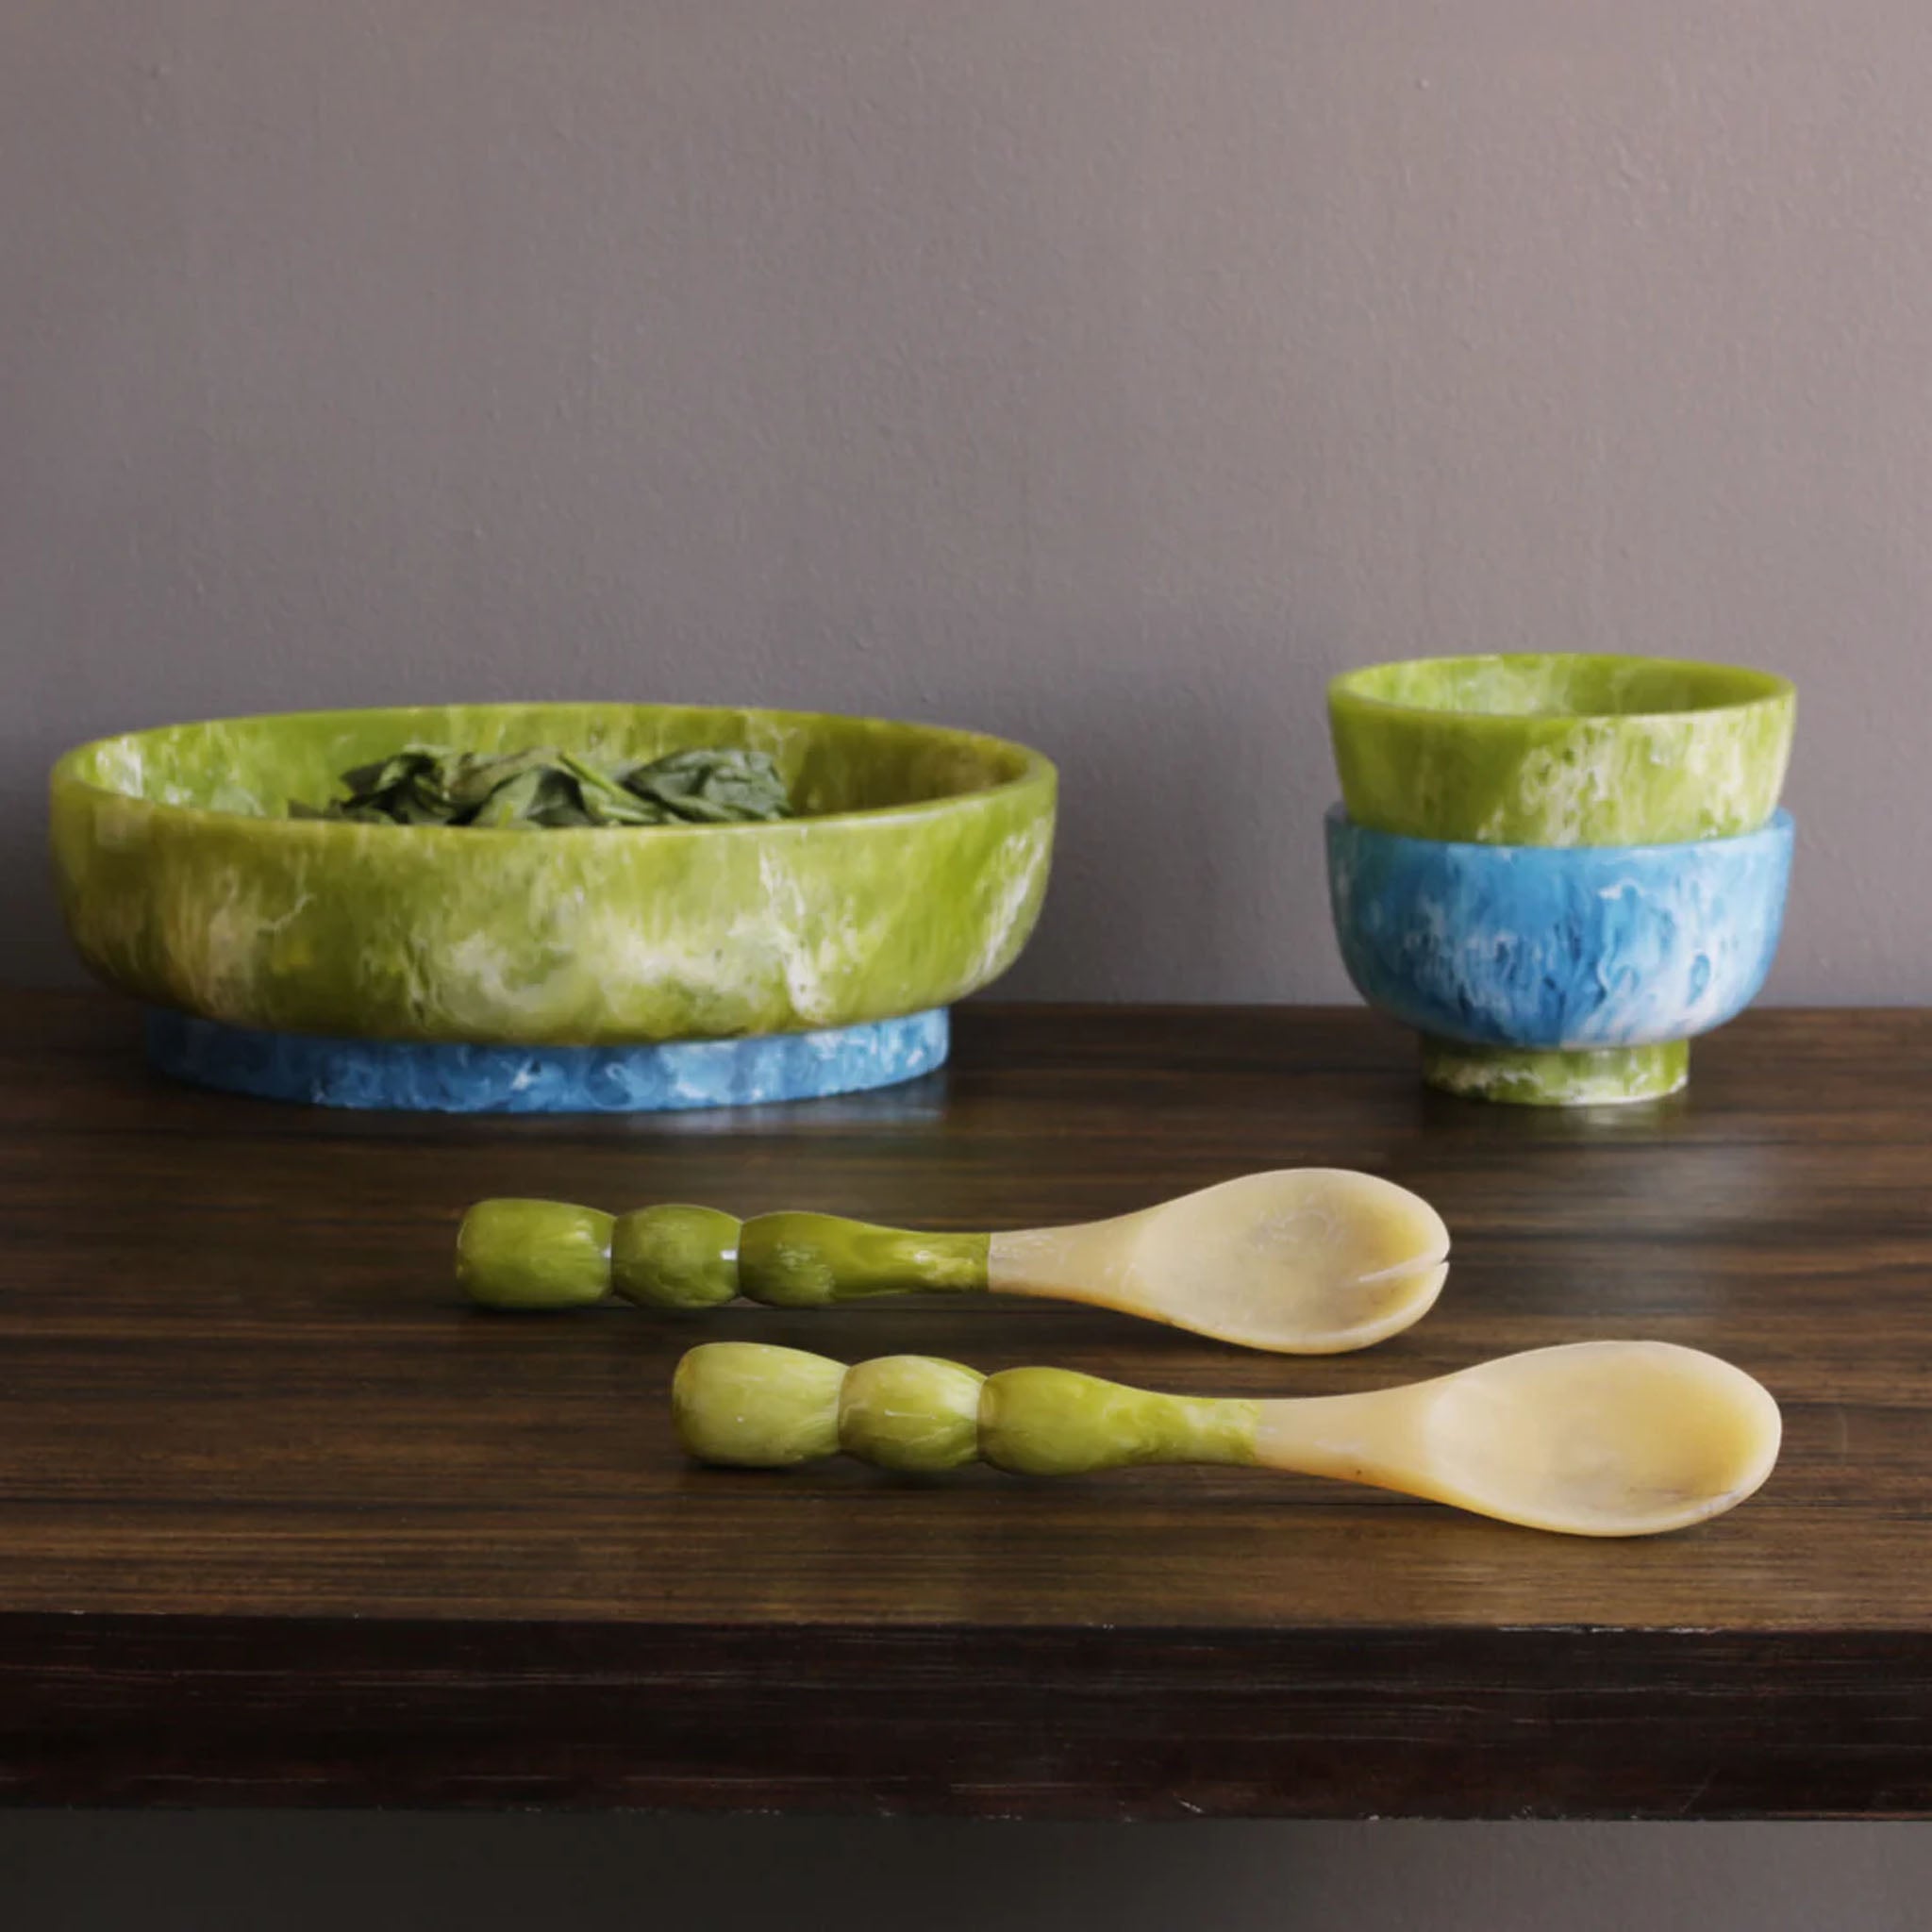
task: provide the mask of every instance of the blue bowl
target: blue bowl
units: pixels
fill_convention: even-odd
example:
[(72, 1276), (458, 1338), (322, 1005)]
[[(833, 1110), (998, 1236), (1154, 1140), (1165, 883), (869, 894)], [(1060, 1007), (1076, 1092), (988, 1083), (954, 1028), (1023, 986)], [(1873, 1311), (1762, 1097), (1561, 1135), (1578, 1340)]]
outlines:
[(1631, 847), (1510, 846), (1423, 840), (1362, 828), (1337, 805), (1325, 820), (1331, 909), (1346, 969), (1364, 999), (1424, 1035), (1425, 1077), (1435, 1086), (1483, 1097), (1560, 1105), (1650, 1098), (1681, 1086), (1688, 1075), (1688, 1040), (1733, 1019), (1760, 990), (1777, 946), (1790, 874), (1794, 824), (1782, 809), (1758, 830), (1728, 838)]

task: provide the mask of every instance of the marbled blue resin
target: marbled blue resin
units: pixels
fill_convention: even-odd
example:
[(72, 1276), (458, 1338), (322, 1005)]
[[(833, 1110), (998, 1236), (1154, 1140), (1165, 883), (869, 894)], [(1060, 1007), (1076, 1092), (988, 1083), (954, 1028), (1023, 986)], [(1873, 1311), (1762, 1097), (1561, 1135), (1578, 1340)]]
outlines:
[(1642, 1045), (1690, 1038), (1734, 1018), (1759, 991), (1778, 942), (1793, 843), (1792, 819), (1782, 810), (1757, 832), (1723, 839), (1638, 847), (1530, 847), (1426, 841), (1371, 831), (1354, 824), (1338, 805), (1326, 820), (1330, 892), (1335, 925), (1349, 975), (1366, 1001), (1431, 1037), (1475, 1045), (1542, 1049), (1591, 1049)]
[(948, 1009), (814, 1032), (622, 1047), (518, 1047), (341, 1040), (242, 1029), (172, 1010), (154, 1008), (147, 1015), (147, 1048), (152, 1064), (169, 1075), (193, 1084), (261, 1097), (340, 1108), (454, 1112), (565, 1113), (672, 1111), (789, 1101), (857, 1091), (911, 1080), (944, 1064), (950, 1041)]

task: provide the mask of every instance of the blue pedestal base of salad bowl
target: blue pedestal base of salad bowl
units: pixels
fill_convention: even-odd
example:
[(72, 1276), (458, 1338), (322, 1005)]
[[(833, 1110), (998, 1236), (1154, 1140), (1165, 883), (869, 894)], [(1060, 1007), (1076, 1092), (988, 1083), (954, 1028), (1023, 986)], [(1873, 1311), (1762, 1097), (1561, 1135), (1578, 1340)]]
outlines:
[(641, 1113), (762, 1105), (855, 1092), (909, 1081), (944, 1065), (949, 1047), (949, 1010), (941, 1007), (907, 1016), (817, 1031), (626, 1046), (541, 1046), (347, 1040), (242, 1028), (165, 1008), (150, 1008), (146, 1025), (147, 1057), (158, 1071), (186, 1083), (263, 1098), (335, 1108), (454, 1113)]

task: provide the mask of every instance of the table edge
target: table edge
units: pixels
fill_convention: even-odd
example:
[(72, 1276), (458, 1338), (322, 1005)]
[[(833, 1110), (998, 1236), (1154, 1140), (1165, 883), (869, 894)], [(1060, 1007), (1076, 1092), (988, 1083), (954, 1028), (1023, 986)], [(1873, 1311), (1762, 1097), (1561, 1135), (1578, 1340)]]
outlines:
[(1201, 1817), (1932, 1817), (1932, 1633), (1830, 1629), (1792, 1632), (1538, 1626), (1512, 1629), (1248, 1630), (814, 1625), (758, 1627), (517, 1621), (8, 1613), (0, 1618), (0, 1805), (622, 1808), (1121, 1819)]

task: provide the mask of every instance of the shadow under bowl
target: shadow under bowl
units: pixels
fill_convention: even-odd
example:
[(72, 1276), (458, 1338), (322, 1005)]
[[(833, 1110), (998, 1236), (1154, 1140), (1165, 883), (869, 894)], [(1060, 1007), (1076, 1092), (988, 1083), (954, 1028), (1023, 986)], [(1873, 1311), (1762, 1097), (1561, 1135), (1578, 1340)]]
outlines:
[[(501, 705), (296, 713), (183, 724), (101, 740), (66, 754), (51, 774), (52, 842), (65, 919), (76, 947), (97, 975), (146, 1001), (229, 1026), (329, 1039), (590, 1047), (816, 1032), (932, 1011), (989, 982), (1012, 963), (1034, 925), (1046, 887), (1057, 802), (1054, 767), (1025, 747), (974, 733), (886, 721), (768, 710), (625, 704)], [(805, 815), (783, 823), (518, 832), (288, 818), (291, 799), (321, 804), (343, 773), (413, 741), (493, 752), (544, 744), (626, 761), (694, 745), (744, 746), (772, 754)]]
[(1795, 724), (1795, 690), (1783, 676), (1742, 668), (1639, 657), (1547, 654), (1414, 659), (1368, 667), (1337, 677), (1327, 689), (1331, 735), (1344, 804), (1357, 824), (1411, 837), (1513, 845), (1624, 846), (1733, 836), (1763, 825), (1778, 804)]
[(1471, 1096), (1555, 1106), (1649, 1099), (1678, 1089), (1689, 1075), (1688, 1040), (1733, 1019), (1759, 991), (1778, 944), (1791, 861), (1794, 824), (1782, 809), (1763, 828), (1730, 838), (1618, 848), (1557, 849), (1421, 840), (1364, 828), (1339, 805), (1325, 818), (1332, 920), (1350, 978), (1367, 1002), (1423, 1034), (1425, 1079), (1433, 1086)]

